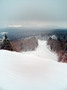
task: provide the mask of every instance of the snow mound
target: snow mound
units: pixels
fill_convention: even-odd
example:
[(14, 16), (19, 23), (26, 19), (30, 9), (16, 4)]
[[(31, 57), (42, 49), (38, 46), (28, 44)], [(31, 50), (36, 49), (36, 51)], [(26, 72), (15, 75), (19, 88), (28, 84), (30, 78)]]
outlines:
[(58, 62), (51, 59), (42, 58), (31, 54), (23, 53), (25, 54), (20, 53), (7, 51), (3, 50), (0, 50), (0, 90), (67, 90), (67, 64), (62, 63), (58, 63)]

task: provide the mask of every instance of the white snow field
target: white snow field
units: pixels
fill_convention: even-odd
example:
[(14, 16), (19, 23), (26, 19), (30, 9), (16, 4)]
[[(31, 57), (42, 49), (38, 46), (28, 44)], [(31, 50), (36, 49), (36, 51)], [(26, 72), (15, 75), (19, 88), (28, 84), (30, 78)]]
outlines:
[(41, 55), (40, 57), (35, 54), (34, 56), (34, 54), (30, 54), (30, 51), (28, 55), (28, 53), (25, 53), (21, 54), (23, 53), (12, 52), (4, 50), (0, 50), (0, 90), (67, 90), (67, 64), (65, 63), (59, 63), (56, 61), (52, 59), (51, 60), (49, 56), (45, 58), (44, 56), (43, 59)]

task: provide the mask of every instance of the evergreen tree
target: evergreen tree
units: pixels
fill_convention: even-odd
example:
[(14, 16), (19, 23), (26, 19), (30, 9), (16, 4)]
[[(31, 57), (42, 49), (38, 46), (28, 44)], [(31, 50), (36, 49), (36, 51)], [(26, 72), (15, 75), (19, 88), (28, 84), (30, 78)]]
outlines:
[(8, 39), (7, 35), (5, 34), (3, 41), (3, 44), (1, 48), (3, 49), (12, 51), (13, 50), (10, 42)]

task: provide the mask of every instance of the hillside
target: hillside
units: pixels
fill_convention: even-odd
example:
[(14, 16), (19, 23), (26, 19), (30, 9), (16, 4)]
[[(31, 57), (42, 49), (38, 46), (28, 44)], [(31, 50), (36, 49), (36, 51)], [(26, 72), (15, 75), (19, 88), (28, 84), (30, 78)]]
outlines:
[(38, 45), (38, 40), (34, 37), (28, 37), (30, 38), (21, 39), (13, 41), (11, 43), (13, 50), (18, 52), (25, 51), (32, 51), (36, 49)]
[[(3, 50), (0, 50), (0, 90), (66, 90), (67, 88), (67, 64), (61, 63), (58, 62), (52, 59), (50, 59), (49, 55), (48, 58), (43, 57), (35, 55), (33, 55), (33, 54), (29, 52), (29, 54), (25, 52), (24, 53), (20, 53)], [(50, 54), (49, 52), (44, 55), (48, 55)]]

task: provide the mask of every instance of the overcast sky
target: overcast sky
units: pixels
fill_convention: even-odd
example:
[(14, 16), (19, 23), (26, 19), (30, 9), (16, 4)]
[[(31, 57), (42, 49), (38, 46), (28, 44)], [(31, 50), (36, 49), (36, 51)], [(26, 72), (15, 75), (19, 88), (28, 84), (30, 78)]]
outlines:
[(24, 22), (28, 22), (26, 23), (31, 22), (38, 22), (36, 23), (40, 22), (39, 23), (43, 22), (42, 24), (46, 22), (55, 22), (55, 24), (59, 22), (66, 25), (65, 26), (67, 25), (67, 0), (0, 0), (0, 24), (4, 24), (9, 23), (9, 24), (11, 23), (18, 24), (16, 23), (21, 24)]

